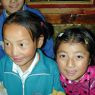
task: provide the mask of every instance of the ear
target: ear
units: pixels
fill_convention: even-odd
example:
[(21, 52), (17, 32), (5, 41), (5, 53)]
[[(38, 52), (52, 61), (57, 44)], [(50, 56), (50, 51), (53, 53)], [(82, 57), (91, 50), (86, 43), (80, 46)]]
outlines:
[(37, 48), (41, 48), (44, 42), (44, 36), (42, 35), (38, 38), (37, 43)]

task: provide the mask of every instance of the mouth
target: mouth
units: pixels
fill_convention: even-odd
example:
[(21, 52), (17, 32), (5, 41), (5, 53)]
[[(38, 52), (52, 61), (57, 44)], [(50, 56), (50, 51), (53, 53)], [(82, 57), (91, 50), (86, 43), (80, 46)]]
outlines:
[(12, 5), (10, 5), (10, 8), (17, 9), (18, 7), (18, 5), (16, 4)]
[(17, 57), (12, 57), (13, 61), (16, 62), (21, 62), (23, 58)]
[(68, 76), (74, 76), (75, 75), (77, 71), (75, 70), (68, 70), (66, 71)]

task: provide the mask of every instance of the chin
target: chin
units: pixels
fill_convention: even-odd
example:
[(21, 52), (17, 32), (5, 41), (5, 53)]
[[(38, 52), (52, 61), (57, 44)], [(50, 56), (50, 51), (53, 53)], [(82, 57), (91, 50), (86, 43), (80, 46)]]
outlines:
[(77, 78), (73, 76), (72, 77), (68, 76), (70, 77), (66, 77), (67, 79), (72, 81), (77, 80)]

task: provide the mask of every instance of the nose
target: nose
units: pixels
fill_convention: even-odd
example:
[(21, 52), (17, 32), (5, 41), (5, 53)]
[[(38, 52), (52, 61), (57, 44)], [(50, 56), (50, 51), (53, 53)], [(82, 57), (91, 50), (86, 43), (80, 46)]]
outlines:
[(15, 56), (18, 54), (18, 50), (16, 46), (13, 46), (12, 49), (12, 55)]
[(75, 65), (74, 59), (73, 58), (69, 58), (67, 62), (67, 66), (70, 67), (74, 67)]

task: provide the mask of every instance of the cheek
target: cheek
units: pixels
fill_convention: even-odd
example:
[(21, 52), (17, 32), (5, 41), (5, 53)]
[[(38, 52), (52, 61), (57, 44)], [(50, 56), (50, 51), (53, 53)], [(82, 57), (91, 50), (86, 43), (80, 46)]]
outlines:
[(5, 52), (10, 56), (12, 55), (12, 53), (11, 49), (4, 48)]
[(19, 4), (21, 7), (24, 3), (24, 0), (20, 0), (16, 3)]
[(79, 70), (79, 72), (84, 73), (85, 73), (88, 67), (88, 63), (84, 63), (78, 66)]
[(34, 51), (29, 51), (29, 50), (22, 53), (26, 56), (32, 56), (34, 53)]
[(2, 6), (4, 7), (8, 5), (9, 4), (9, 0), (2, 0)]
[(80, 61), (81, 62), (76, 61), (77, 63), (76, 64), (78, 65), (76, 66), (84, 70), (85, 69), (88, 67), (89, 63), (89, 58), (88, 57), (86, 58), (85, 59)]
[(57, 60), (57, 62), (60, 72), (63, 72), (65, 67), (66, 67), (64, 62), (60, 60)]
[(30, 56), (31, 57), (32, 55), (33, 57), (36, 51), (36, 49), (34, 48), (29, 48), (25, 50), (23, 51), (25, 52), (22, 51), (23, 54), (27, 56)]

